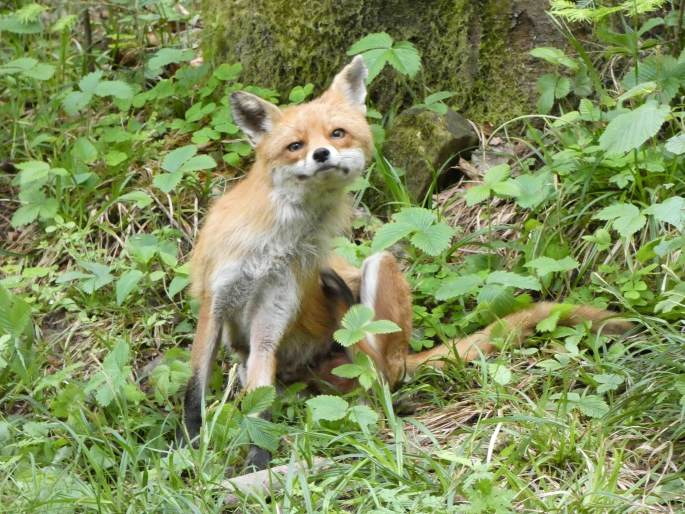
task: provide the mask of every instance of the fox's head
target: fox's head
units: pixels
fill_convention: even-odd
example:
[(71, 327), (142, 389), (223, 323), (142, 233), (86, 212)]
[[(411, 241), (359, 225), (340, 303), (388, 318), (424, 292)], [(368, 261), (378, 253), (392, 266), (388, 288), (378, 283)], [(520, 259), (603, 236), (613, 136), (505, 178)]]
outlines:
[(365, 106), (367, 69), (362, 58), (357, 55), (334, 79), (330, 87), (321, 96), (310, 102), (281, 109), (275, 105), (247, 92), (236, 92), (231, 95), (230, 100), (233, 118), (256, 149), (257, 159), (255, 172), (266, 173), (274, 190), (286, 192), (289, 196), (341, 189), (362, 173), (372, 149), (371, 134), (365, 115)]

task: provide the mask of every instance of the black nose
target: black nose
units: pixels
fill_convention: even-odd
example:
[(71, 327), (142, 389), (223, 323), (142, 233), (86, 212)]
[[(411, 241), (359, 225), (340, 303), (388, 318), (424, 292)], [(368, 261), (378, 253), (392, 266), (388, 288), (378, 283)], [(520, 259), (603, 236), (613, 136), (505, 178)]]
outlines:
[(327, 161), (330, 155), (330, 151), (326, 148), (317, 148), (313, 153), (313, 158), (316, 162), (323, 163)]

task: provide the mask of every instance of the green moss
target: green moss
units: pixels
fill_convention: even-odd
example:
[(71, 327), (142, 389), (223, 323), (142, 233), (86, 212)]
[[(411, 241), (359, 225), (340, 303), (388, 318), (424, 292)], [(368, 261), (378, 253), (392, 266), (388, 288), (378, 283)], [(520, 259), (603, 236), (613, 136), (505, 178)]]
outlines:
[[(327, 85), (334, 73), (350, 58), (344, 53), (356, 41), (368, 33), (386, 31), (397, 40), (409, 40), (417, 46), (423, 58), (423, 68), (418, 77), (410, 82), (387, 68), (373, 83), (369, 94), (381, 109), (387, 109), (394, 102), (399, 109), (422, 100), (425, 91), (449, 90), (457, 92), (455, 107), (476, 120), (498, 123), (520, 113), (527, 104), (530, 95), (517, 84), (518, 58), (511, 58), (509, 35), (513, 0), (437, 0), (429, 2), (410, 0), (304, 0), (297, 2), (287, 0), (203, 0), (203, 17), (205, 25), (204, 57), (215, 62), (242, 62), (244, 69), (242, 82), (275, 89), (286, 94), (294, 86), (312, 82), (318, 89)], [(418, 98), (412, 98), (412, 92), (418, 92)]]

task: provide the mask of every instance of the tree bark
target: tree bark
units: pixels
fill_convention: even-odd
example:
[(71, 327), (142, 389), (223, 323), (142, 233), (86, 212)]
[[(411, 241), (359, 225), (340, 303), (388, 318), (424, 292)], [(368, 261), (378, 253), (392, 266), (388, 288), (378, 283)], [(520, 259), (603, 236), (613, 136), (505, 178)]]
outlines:
[(408, 40), (416, 45), (422, 56), (422, 70), (414, 80), (408, 81), (388, 68), (373, 83), (370, 96), (382, 110), (389, 108), (392, 102), (398, 102), (397, 109), (421, 102), (426, 95), (439, 90), (453, 91), (458, 94), (449, 101), (453, 108), (480, 122), (498, 123), (530, 110), (535, 96), (534, 83), (544, 65), (530, 57), (527, 52), (534, 47), (563, 44), (563, 39), (545, 12), (547, 2), (538, 0), (299, 0), (203, 0), (205, 59), (216, 62), (241, 62), (244, 68), (241, 81), (246, 84), (272, 88), (286, 95), (293, 86), (312, 82), (319, 91), (325, 87), (333, 75), (350, 58), (344, 53), (356, 41), (369, 33), (385, 31), (397, 41)]

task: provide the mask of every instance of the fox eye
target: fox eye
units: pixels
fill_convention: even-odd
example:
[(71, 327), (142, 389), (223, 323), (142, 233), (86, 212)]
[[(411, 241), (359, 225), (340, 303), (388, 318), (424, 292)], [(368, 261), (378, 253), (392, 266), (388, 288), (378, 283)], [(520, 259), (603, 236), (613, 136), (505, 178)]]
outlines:
[(287, 150), (291, 152), (295, 152), (299, 150), (304, 146), (303, 142), (299, 141), (297, 141), (292, 143), (287, 146)]
[(333, 130), (331, 134), (331, 138), (338, 139), (343, 138), (346, 134), (345, 130), (341, 128), (336, 128), (338, 129)]

